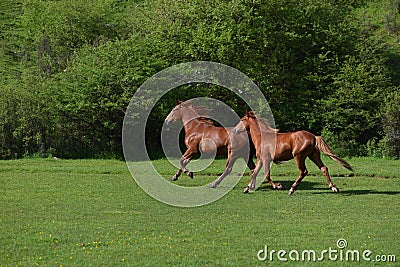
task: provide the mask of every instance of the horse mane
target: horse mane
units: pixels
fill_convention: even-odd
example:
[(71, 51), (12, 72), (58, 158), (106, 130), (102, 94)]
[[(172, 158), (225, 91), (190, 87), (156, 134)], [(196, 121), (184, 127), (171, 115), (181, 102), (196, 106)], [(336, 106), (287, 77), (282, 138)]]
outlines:
[(197, 120), (203, 123), (211, 125), (214, 125), (214, 123), (209, 117), (212, 111), (210, 108), (203, 106), (196, 106), (192, 105), (193, 110), (200, 116), (196, 118)]
[(190, 100), (185, 102), (179, 101), (178, 103), (183, 106), (189, 108), (191, 108), (198, 116), (193, 119), (195, 119), (203, 123), (209, 124), (210, 125), (214, 125), (214, 122), (210, 119), (208, 118), (212, 112), (212, 109), (208, 107), (204, 106), (197, 105), (193, 105), (192, 100), (191, 102)]
[(204, 117), (200, 117), (196, 118), (198, 121), (212, 125), (214, 125), (214, 123), (211, 119)]
[(279, 129), (277, 129), (271, 126), (270, 122), (267, 119), (257, 116), (255, 112), (253, 111), (248, 111), (247, 113), (246, 111), (246, 116), (247, 116), (256, 120), (258, 123), (262, 131), (268, 132), (272, 132), (276, 133), (279, 132)]
[(195, 112), (201, 116), (203, 115), (206, 116), (210, 114), (212, 110), (211, 108), (205, 106), (195, 105), (193, 104), (191, 100), (189, 100), (184, 102), (180, 101), (177, 101), (178, 105), (180, 105), (183, 107), (192, 108)]

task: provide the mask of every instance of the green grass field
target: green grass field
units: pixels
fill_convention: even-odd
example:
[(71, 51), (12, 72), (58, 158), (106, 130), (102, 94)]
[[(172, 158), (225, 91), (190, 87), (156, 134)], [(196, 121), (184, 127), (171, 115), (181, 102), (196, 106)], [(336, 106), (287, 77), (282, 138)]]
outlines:
[[(347, 160), (356, 168), (353, 174), (332, 161), (324, 158), (334, 182), (340, 190), (340, 194), (333, 194), (327, 187), (325, 179), (319, 171), (309, 163), (310, 176), (305, 178), (294, 195), (289, 197), (286, 191), (274, 191), (265, 183), (255, 192), (248, 194), (240, 193), (248, 181), (248, 173), (231, 192), (221, 199), (211, 204), (195, 208), (182, 208), (170, 206), (153, 199), (140, 189), (131, 176), (124, 162), (107, 160), (67, 160), (33, 159), (0, 162), (0, 266), (257, 266), (308, 265), (331, 266), (398, 266), (400, 261), (400, 161), (365, 158)], [(223, 171), (225, 160), (217, 160), (208, 169), (196, 174), (193, 180), (183, 176), (175, 183), (187, 186), (207, 184)], [(272, 166), (272, 179), (288, 186), (297, 178), (297, 170), (293, 161), (286, 164)], [(165, 159), (153, 162), (158, 171), (168, 178), (176, 171)], [(345, 256), (348, 250), (360, 252), (360, 261), (346, 261)], [(336, 250), (336, 260), (330, 260), (327, 251), (322, 262), (318, 260), (324, 250)], [(316, 263), (312, 258), (301, 261), (302, 253), (311, 250), (316, 252)], [(257, 255), (266, 245), (268, 249), (268, 259), (260, 261)], [(273, 252), (271, 262), (270, 251), (284, 250), (287, 254), (280, 254), (287, 262), (279, 261), (277, 252)], [(347, 248), (339, 249), (336, 242), (341, 238), (347, 240)], [(369, 262), (362, 259), (362, 253), (367, 250), (372, 252), (366, 256)], [(296, 258), (296, 250), (299, 255), (299, 261), (293, 261), (288, 257)], [(142, 163), (135, 163), (139, 169)], [(379, 258), (387, 262), (377, 262)]]

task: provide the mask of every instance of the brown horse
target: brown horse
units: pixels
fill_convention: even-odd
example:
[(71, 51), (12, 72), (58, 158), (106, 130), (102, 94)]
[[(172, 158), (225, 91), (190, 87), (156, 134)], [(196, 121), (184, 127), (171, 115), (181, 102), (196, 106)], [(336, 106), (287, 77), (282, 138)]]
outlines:
[(289, 190), (289, 195), (293, 194), (296, 188), (301, 181), (308, 173), (305, 163), (307, 157), (311, 159), (318, 167), (322, 171), (325, 176), (329, 186), (333, 192), (338, 192), (338, 190), (331, 180), (328, 172), (328, 168), (322, 163), (319, 152), (323, 152), (349, 170), (353, 171), (351, 165), (333, 153), (321, 136), (316, 136), (306, 131), (300, 131), (284, 133), (279, 133), (278, 130), (272, 128), (265, 119), (257, 118), (254, 112), (247, 112), (235, 128), (235, 133), (241, 133), (249, 129), (251, 138), (256, 149), (257, 164), (252, 174), (251, 181), (244, 190), (244, 194), (255, 188), (255, 179), (263, 164), (265, 167), (266, 180), (271, 184), (273, 188), (281, 189), (282, 187), (279, 183), (275, 184), (270, 178), (270, 162), (278, 163), (283, 161), (287, 161), (294, 158), (298, 167), (300, 174)]
[(193, 179), (193, 173), (185, 168), (194, 155), (200, 152), (205, 154), (228, 155), (225, 171), (209, 186), (214, 188), (231, 172), (234, 163), (239, 157), (243, 157), (251, 171), (256, 167), (253, 161), (254, 151), (254, 147), (251, 149), (250, 139), (247, 132), (235, 134), (233, 127), (229, 128), (219, 127), (215, 126), (212, 121), (199, 115), (197, 110), (190, 101), (182, 102), (180, 100), (170, 113), (165, 120), (166, 124), (180, 120), (182, 121), (185, 131), (185, 135), (184, 142), (187, 149), (180, 159), (180, 168), (177, 172), (171, 179), (174, 181), (178, 179), (182, 171)]

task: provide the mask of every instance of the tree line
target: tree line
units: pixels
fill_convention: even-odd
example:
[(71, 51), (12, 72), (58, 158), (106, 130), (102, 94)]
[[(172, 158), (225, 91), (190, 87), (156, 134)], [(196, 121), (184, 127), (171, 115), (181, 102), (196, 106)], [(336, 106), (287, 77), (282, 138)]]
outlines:
[[(317, 134), (322, 134), (338, 155), (345, 156), (370, 156), (399, 158), (400, 154), (400, 38), (400, 0), (375, 1), (371, 0), (304, 0), (298, 1), (276, 0), (267, 1), (257, 0), (196, 0), (192, 1), (176, 0), (95, 0), (88, 3), (82, 0), (71, 1), (1, 0), (0, 30), (1, 38), (0, 73), (2, 80), (0, 96), (0, 159), (7, 159), (34, 156), (72, 158), (95, 157), (122, 157), (121, 132), (124, 114), (131, 97), (144, 81), (165, 68), (180, 63), (201, 60), (219, 62), (236, 68), (251, 78), (263, 92), (274, 114), (276, 126), (282, 131), (305, 129)], [(148, 149), (156, 156), (159, 152), (159, 130), (165, 117), (173, 107), (175, 97), (184, 100), (199, 96), (216, 98), (228, 104), (241, 116), (244, 112), (241, 100), (228, 91), (213, 85), (202, 84), (198, 86), (178, 88), (163, 97), (152, 112), (147, 126), (155, 130), (148, 133)]]

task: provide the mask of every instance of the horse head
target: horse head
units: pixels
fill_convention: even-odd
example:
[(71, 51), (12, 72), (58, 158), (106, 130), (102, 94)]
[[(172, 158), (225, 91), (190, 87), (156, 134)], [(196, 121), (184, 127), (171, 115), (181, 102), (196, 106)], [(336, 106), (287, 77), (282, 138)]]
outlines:
[(167, 125), (171, 122), (175, 122), (181, 119), (182, 119), (183, 114), (187, 112), (189, 108), (193, 107), (192, 106), (192, 102), (189, 100), (184, 102), (180, 100), (177, 100), (176, 102), (177, 104), (168, 115), (165, 120), (165, 124)]
[(242, 117), (240, 122), (236, 125), (235, 129), (234, 129), (236, 133), (238, 133), (250, 130), (251, 126), (252, 125), (257, 127), (261, 130), (266, 132), (270, 132), (277, 133), (279, 130), (272, 127), (271, 126), (267, 119), (261, 118), (259, 118), (254, 111), (247, 111), (245, 115), (245, 116)]
[(235, 133), (239, 134), (240, 133), (246, 131), (250, 129), (250, 118), (255, 118), (255, 114), (253, 111), (249, 111), (245, 113), (247, 114), (241, 118), (240, 122), (236, 125), (234, 129)]

